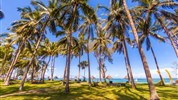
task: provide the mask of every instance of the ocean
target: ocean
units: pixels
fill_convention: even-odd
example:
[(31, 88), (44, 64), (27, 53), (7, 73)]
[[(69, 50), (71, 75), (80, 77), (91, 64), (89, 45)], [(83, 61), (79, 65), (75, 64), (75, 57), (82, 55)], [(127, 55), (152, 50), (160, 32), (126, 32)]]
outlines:
[[(115, 83), (124, 83), (128, 81), (127, 79), (121, 78), (113, 78), (109, 80)], [(147, 82), (146, 78), (138, 78), (136, 79), (137, 78), (134, 79), (135, 83), (147, 83)], [(153, 83), (155, 83), (155, 84), (159, 82), (161, 80), (158, 78), (153, 78)], [(165, 83), (168, 84), (170, 83), (170, 79), (168, 78), (164, 78)], [(96, 78), (91, 81), (97, 82), (101, 81), (98, 79), (100, 78)], [(63, 80), (63, 78), (57, 78), (59, 79), (54, 79), (57, 80)], [(177, 79), (175, 78), (173, 78), (174, 83)], [(86, 79), (87, 81), (89, 80), (87, 79)], [(108, 78), (107, 81), (109, 81)], [(81, 80), (83, 80), (82, 78)], [(102, 79), (102, 81), (103, 81), (103, 80)]]

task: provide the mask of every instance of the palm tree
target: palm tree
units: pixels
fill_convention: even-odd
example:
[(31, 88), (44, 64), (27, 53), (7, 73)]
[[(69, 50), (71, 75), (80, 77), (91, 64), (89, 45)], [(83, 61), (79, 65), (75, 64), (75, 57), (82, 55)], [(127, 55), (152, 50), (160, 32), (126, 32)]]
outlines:
[[(21, 15), (22, 19), (17, 21), (12, 24), (12, 28), (10, 30), (16, 34), (17, 34), (17, 37), (15, 37), (15, 41), (19, 41), (16, 43), (18, 43), (18, 47), (16, 51), (13, 59), (11, 63), (10, 67), (8, 71), (8, 73), (5, 79), (4, 84), (5, 85), (9, 85), (9, 81), (13, 71), (14, 67), (14, 66), (16, 63), (20, 54), (21, 53), (24, 46), (27, 40), (28, 39), (34, 35), (34, 34), (38, 32), (34, 27), (36, 26), (36, 24), (39, 20), (40, 19), (33, 20), (35, 19), (34, 16), (31, 16), (32, 11), (31, 8), (19, 8), (19, 11), (21, 11)], [(31, 34), (29, 36), (29, 33), (33, 33)]]
[[(53, 20), (51, 20), (52, 16), (51, 16), (54, 10), (53, 9), (51, 10), (47, 9), (47, 8), (42, 2), (32, 1), (32, 3), (34, 6), (38, 6), (39, 7), (35, 7), (40, 9), (38, 10), (37, 8), (36, 10), (31, 14), (34, 14), (34, 17), (36, 17), (40, 19), (40, 22), (39, 20), (37, 24), (36, 22), (36, 27), (34, 28), (38, 28), (39, 26), (40, 30), (39, 31), (40, 35), (37, 41), (36, 40), (36, 45), (32, 55), (31, 59), (29, 63), (26, 67), (27, 67), (22, 79), (19, 90), (22, 90), (24, 86), (24, 83), (28, 73), (29, 69), (35, 58), (35, 56), (36, 54), (41, 41), (42, 41), (46, 28), (48, 24), (53, 22)], [(51, 28), (50, 26), (54, 26), (54, 23), (49, 25), (50, 30), (51, 29), (55, 28), (53, 27)], [(39, 13), (39, 11), (40, 10), (40, 12), (42, 13)], [(50, 2), (49, 4), (52, 2), (48, 1)]]
[(94, 29), (94, 24), (96, 24), (97, 19), (96, 21), (96, 16), (94, 13), (92, 20), (89, 16), (88, 18), (87, 16), (82, 18), (84, 21), (84, 23), (80, 26), (79, 27), (81, 37), (83, 35), (87, 35), (86, 44), (87, 59), (88, 63), (88, 77), (89, 81), (88, 82), (89, 86), (91, 86), (91, 82), (90, 67), (90, 54), (89, 56), (90, 50), (90, 45), (89, 47), (90, 42), (89, 42), (91, 38), (92, 40), (94, 33), (93, 35), (94, 31), (93, 33)]
[[(67, 51), (67, 49), (69, 45), (67, 38), (69, 37), (67, 37), (68, 35), (63, 31), (58, 31), (57, 33), (57, 37), (59, 35), (67, 35), (63, 37), (56, 43), (56, 44), (58, 48), (60, 48), (59, 52), (57, 53), (60, 53), (62, 55), (67, 56), (68, 49)], [(79, 45), (78, 39), (74, 37), (71, 37), (71, 46), (72, 52), (71, 50), (71, 55), (70, 59), (74, 58), (73, 57), (73, 56), (77, 56), (79, 51), (78, 51), (80, 46)], [(67, 68), (68, 64), (67, 66), (68, 62), (68, 58), (66, 56), (66, 65), (64, 69), (63, 82), (63, 86), (65, 82), (66, 84), (67, 78)], [(63, 28), (65, 28), (64, 26)]]
[(84, 50), (86, 50), (85, 42), (84, 39), (84, 35), (82, 34), (79, 35), (78, 47), (77, 52), (78, 52), (79, 62), (78, 66), (79, 70), (78, 75), (78, 82), (80, 79), (80, 68), (81, 68), (80, 64), (81, 60), (81, 56), (83, 55)]
[(100, 55), (98, 50), (94, 50), (94, 55), (98, 63), (99, 67), (98, 66), (99, 74), (100, 83), (102, 83), (101, 72), (101, 66), (100, 68), (101, 65), (100, 58), (99, 54)]
[(54, 71), (55, 62), (55, 58), (58, 57), (59, 51), (60, 53), (60, 49), (57, 45), (57, 42), (52, 42), (51, 47), (52, 53), (53, 59), (52, 57), (51, 68), (51, 81), (53, 81)]
[(88, 67), (88, 62), (86, 61), (81, 61), (79, 65), (84, 71), (84, 77), (83, 81), (86, 81), (85, 76), (85, 68)]
[[(93, 18), (94, 11), (93, 10), (87, 3), (87, 0), (71, 0), (65, 1), (67, 0), (61, 0), (61, 3), (65, 4), (63, 5), (62, 6), (63, 10), (64, 14), (63, 12), (63, 16), (64, 17), (60, 18), (65, 20), (60, 24), (62, 24), (64, 23), (65, 27), (65, 33), (67, 34), (67, 38), (68, 42), (67, 40), (68, 45), (67, 50), (67, 77), (65, 89), (65, 93), (69, 93), (70, 92), (69, 89), (69, 82), (70, 70), (71, 54), (72, 53), (71, 48), (71, 44), (72, 34), (74, 31), (75, 33), (78, 27), (79, 22), (79, 18), (82, 13), (83, 14), (88, 17)], [(64, 25), (62, 25), (60, 25), (62, 26)]]
[(3, 74), (7, 73), (9, 67), (8, 67), (10, 63), (10, 61), (13, 56), (14, 46), (13, 47), (14, 43), (14, 36), (16, 36), (16, 34), (3, 33), (5, 34), (1, 34), (0, 37), (0, 55), (1, 53), (0, 57), (1, 69), (0, 73), (1, 71), (0, 75), (5, 75)]
[(41, 74), (41, 82), (44, 83), (44, 77), (48, 66), (52, 58), (52, 54), (53, 52), (51, 48), (51, 44), (53, 44), (49, 41), (50, 40), (46, 38), (43, 44), (41, 44), (41, 45), (38, 52), (39, 52), (39, 55), (43, 56), (43, 59), (45, 59), (49, 58), (48, 59), (47, 61), (44, 60), (43, 65), (42, 71)]
[[(165, 32), (170, 40), (175, 52), (178, 58), (178, 50), (171, 35), (171, 31), (169, 31), (167, 26), (165, 24), (165, 20), (175, 20), (176, 22), (178, 21), (177, 18), (178, 16), (173, 12), (167, 11), (167, 9), (172, 9), (178, 7), (178, 3), (174, 1), (164, 0), (162, 1), (158, 0), (154, 1), (156, 0), (150, 0), (145, 2), (145, 0), (134, 0), (140, 4), (138, 7), (139, 9), (141, 9), (136, 11), (139, 12), (141, 16), (144, 15), (146, 16), (146, 20), (145, 24), (148, 25), (149, 23), (148, 19), (156, 18), (156, 19), (160, 24), (162, 28)], [(163, 8), (168, 8), (166, 9)]]
[(111, 60), (111, 53), (108, 48), (108, 44), (112, 44), (112, 42), (109, 38), (108, 34), (104, 32), (103, 28), (102, 28), (100, 23), (98, 23), (97, 26), (97, 38), (94, 39), (93, 48), (94, 51), (99, 50), (99, 61), (100, 65), (99, 63), (100, 67), (99, 65), (100, 68), (99, 68), (101, 72), (105, 83), (106, 83), (105, 73), (106, 73), (104, 61), (106, 58), (107, 56), (110, 62)]
[(126, 17), (125, 18), (126, 14), (124, 10), (123, 11), (124, 6), (123, 8), (123, 3), (121, 2), (117, 2), (114, 0), (112, 0), (111, 7), (110, 9), (107, 8), (105, 9), (110, 11), (110, 14), (108, 15), (108, 19), (107, 23), (104, 28), (109, 31), (110, 37), (111, 35), (114, 41), (116, 37), (117, 39), (114, 44), (113, 49), (115, 52), (116, 50), (121, 53), (122, 51), (124, 54), (125, 63), (126, 67), (127, 73), (129, 83), (133, 84), (132, 85), (132, 88), (135, 89), (136, 87), (134, 81), (131, 67), (128, 54), (127, 50), (126, 41), (130, 44), (132, 45), (132, 44), (129, 38), (127, 37), (129, 36), (127, 31), (129, 23)]
[(136, 43), (140, 54), (141, 58), (144, 68), (148, 84), (150, 93), (150, 99), (155, 100), (159, 100), (159, 97), (157, 93), (154, 85), (152, 80), (151, 73), (149, 69), (149, 68), (145, 55), (141, 46), (139, 42), (137, 31), (134, 24), (132, 17), (126, 3), (126, 0), (123, 0), (124, 9), (125, 9), (127, 16), (128, 19), (130, 23), (131, 29), (132, 27), (132, 32), (133, 32)]
[[(159, 35), (154, 32), (160, 31), (160, 29), (162, 29), (160, 25), (159, 25), (157, 21), (153, 23), (153, 26), (150, 19), (149, 22), (150, 20), (149, 25), (145, 25), (145, 21), (146, 22), (143, 18), (139, 21), (138, 26), (138, 31), (141, 31), (142, 33), (141, 37), (140, 35), (140, 40), (139, 40), (141, 44), (145, 43), (143, 42), (146, 41), (147, 50), (150, 50), (150, 48), (153, 55), (155, 62), (158, 72), (159, 75), (163, 86), (164, 84), (165, 86), (163, 78), (159, 69), (158, 62), (156, 58), (156, 55), (155, 54), (152, 46), (151, 43), (149, 36), (153, 37), (153, 38), (157, 39), (162, 42), (165, 42), (165, 39)], [(147, 28), (144, 27), (147, 26)]]

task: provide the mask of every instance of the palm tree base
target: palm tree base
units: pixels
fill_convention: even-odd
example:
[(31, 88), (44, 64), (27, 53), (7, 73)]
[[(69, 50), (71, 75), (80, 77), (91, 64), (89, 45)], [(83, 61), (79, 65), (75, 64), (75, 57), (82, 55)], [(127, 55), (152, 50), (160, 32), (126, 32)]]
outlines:
[(9, 82), (7, 81), (5, 81), (4, 84), (4, 86), (9, 86)]
[(19, 91), (22, 91), (23, 90), (23, 86), (20, 86), (19, 89)]
[(150, 100), (160, 100), (160, 99), (157, 93), (153, 93), (155, 94), (151, 94)]

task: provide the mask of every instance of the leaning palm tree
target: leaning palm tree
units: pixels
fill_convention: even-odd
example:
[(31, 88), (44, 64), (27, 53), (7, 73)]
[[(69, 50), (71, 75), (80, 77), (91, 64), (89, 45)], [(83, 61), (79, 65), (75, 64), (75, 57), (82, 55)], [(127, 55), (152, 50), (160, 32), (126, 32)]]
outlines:
[(134, 35), (135, 40), (139, 51), (140, 55), (142, 61), (146, 76), (149, 88), (150, 94), (150, 99), (155, 100), (159, 100), (159, 97), (157, 93), (154, 85), (153, 82), (150, 70), (149, 71), (149, 67), (144, 53), (143, 49), (140, 44), (139, 41), (137, 31), (132, 17), (126, 3), (126, 0), (123, 0), (124, 9), (125, 9), (127, 16), (128, 20), (129, 20), (132, 31)]
[[(129, 25), (129, 23), (127, 19), (126, 14), (123, 8), (123, 3), (121, 2), (117, 2), (114, 0), (112, 0), (111, 7), (110, 9), (106, 8), (109, 12), (107, 23), (104, 28), (109, 31), (109, 33), (112, 38), (115, 42), (113, 48), (114, 51), (123, 52), (124, 56), (125, 62), (127, 73), (129, 83), (133, 84), (132, 85), (132, 88), (135, 89), (136, 87), (134, 81), (131, 67), (129, 58), (127, 49), (126, 40), (131, 46), (132, 44), (129, 37), (127, 29), (128, 29)], [(116, 39), (118, 40), (115, 40)]]
[(0, 57), (1, 67), (0, 65), (1, 69), (1, 73), (0, 74), (7, 73), (6, 71), (8, 71), (3, 69), (8, 69), (7, 65), (8, 66), (9, 66), (11, 58), (13, 57), (13, 52), (15, 48), (14, 47), (14, 43), (18, 42), (13, 40), (16, 40), (14, 38), (18, 35), (11, 33), (2, 33), (4, 34), (0, 34), (0, 53), (1, 51), (0, 55), (1, 53)]
[[(171, 10), (178, 7), (178, 3), (173, 0), (151, 0), (147, 1), (143, 0), (133, 0), (137, 2), (138, 2), (139, 5), (140, 6), (136, 7), (137, 14), (138, 12), (140, 16), (145, 16), (145, 18), (146, 20), (150, 19), (152, 20), (153, 18), (157, 20), (160, 24), (160, 25), (167, 35), (172, 45), (177, 56), (178, 58), (178, 50), (174, 41), (171, 35), (171, 31), (169, 31), (167, 26), (166, 25), (165, 20), (169, 20), (169, 21), (173, 20), (177, 22), (178, 21), (177, 17), (178, 17), (175, 12), (171, 12), (166, 9), (170, 9)], [(149, 20), (148, 22), (146, 21), (145, 24), (147, 25), (149, 24)]]
[[(152, 46), (150, 39), (150, 37), (152, 37), (162, 42), (165, 42), (165, 38), (164, 38), (156, 33), (158, 31), (162, 30), (161, 26), (159, 25), (157, 21), (155, 21), (152, 25), (151, 20), (148, 21), (150, 21), (148, 25), (145, 25), (146, 19), (145, 21), (142, 17), (142, 20), (141, 18), (138, 24), (138, 28), (137, 28), (139, 32), (143, 34), (141, 35), (139, 40), (142, 45), (144, 42), (145, 41), (146, 42), (147, 50), (151, 50), (152, 54), (154, 58), (154, 59), (157, 69), (159, 75), (163, 86), (164, 84), (165, 86), (164, 81), (164, 80), (161, 74), (158, 63), (157, 59)], [(147, 26), (147, 28), (144, 27)]]
[[(38, 32), (36, 28), (33, 28), (37, 25), (36, 24), (39, 20), (40, 19), (35, 19), (35, 17), (31, 15), (32, 11), (32, 9), (30, 8), (19, 8), (19, 11), (21, 11), (21, 15), (22, 19), (17, 21), (12, 24), (12, 28), (9, 29), (16, 34), (17, 34), (17, 37), (15, 37), (15, 41), (19, 41), (17, 42), (18, 46), (18, 47), (16, 51), (13, 59), (11, 63), (10, 67), (8, 71), (8, 73), (5, 79), (4, 84), (5, 85), (9, 85), (9, 81), (13, 71), (14, 67), (14, 66), (16, 63), (20, 54), (21, 53), (24, 46), (27, 40), (28, 39), (34, 35)], [(30, 33), (32, 34), (29, 34)]]
[[(168, 23), (167, 26), (168, 27), (170, 32), (175, 44), (176, 44), (177, 49), (178, 47), (178, 29), (177, 25), (178, 21), (174, 20), (169, 21), (171, 20), (169, 20), (165, 23)], [(175, 10), (176, 16), (178, 16), (178, 9)]]
[[(39, 30), (39, 37), (37, 41), (36, 42), (36, 43), (31, 59), (28, 65), (26, 66), (27, 68), (23, 76), (20, 86), (19, 90), (22, 90), (24, 86), (24, 83), (28, 73), (29, 69), (35, 58), (37, 51), (39, 47), (40, 43), (42, 40), (45, 34), (46, 27), (49, 26), (50, 29), (53, 29), (54, 28), (55, 31), (54, 25), (55, 26), (53, 22), (52, 16), (54, 12), (53, 6), (51, 10), (47, 9), (49, 8), (47, 7), (41, 2), (36, 1), (32, 1), (32, 4), (35, 6), (37, 6), (35, 10), (33, 11), (32, 15), (38, 19), (41, 19), (36, 23), (35, 28), (38, 28)], [(49, 0), (49, 4), (51, 3)], [(56, 14), (55, 12), (54, 16)], [(41, 13), (38, 12), (40, 11)], [(53, 23), (51, 24), (48, 23)], [(51, 27), (52, 25), (53, 27)]]

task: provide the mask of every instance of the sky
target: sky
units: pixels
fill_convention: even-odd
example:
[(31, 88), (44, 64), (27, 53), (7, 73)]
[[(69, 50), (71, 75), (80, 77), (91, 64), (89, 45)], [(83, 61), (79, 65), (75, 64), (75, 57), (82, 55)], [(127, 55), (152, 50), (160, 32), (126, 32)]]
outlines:
[[(167, 78), (168, 76), (165, 70), (166, 69), (168, 69), (173, 77), (177, 77), (176, 76), (175, 66), (173, 65), (174, 61), (178, 63), (178, 60), (172, 46), (171, 46), (170, 42), (168, 43), (161, 43), (157, 40), (151, 38), (152, 43), (158, 62), (161, 72), (164, 78)], [(7, 28), (10, 28), (12, 22), (16, 20), (20, 19), (20, 14), (17, 10), (17, 7), (25, 7), (30, 5), (30, 0), (0, 0), (0, 10), (4, 11), (5, 18), (1, 20), (0, 21), (0, 33), (8, 32)], [(126, 75), (126, 70), (125, 65), (124, 58), (123, 54), (115, 53), (114, 53), (112, 57), (113, 58), (113, 62), (112, 64), (106, 61), (105, 64), (107, 68), (107, 70), (106, 75), (110, 75), (114, 78), (124, 78)], [(143, 67), (140, 56), (138, 50), (138, 49), (130, 47), (131, 46), (127, 45), (128, 51), (129, 56), (134, 78), (145, 78), (145, 75)], [(158, 74), (156, 71), (156, 67), (151, 51), (146, 51), (145, 46), (143, 46), (144, 50), (149, 66), (153, 78), (159, 78)], [(65, 61), (65, 57), (59, 56), (60, 57), (56, 58), (54, 76), (62, 77), (64, 72)], [(96, 59), (93, 55), (93, 53), (90, 54), (91, 70), (91, 75), (97, 77), (99, 76), (98, 65)], [(78, 66), (77, 68), (78, 62), (78, 58), (73, 58), (71, 64), (71, 77), (74, 77), (78, 75)], [(89, 0), (89, 5), (95, 8), (98, 3), (102, 5), (109, 6), (110, 1), (108, 0)], [(54, 36), (52, 36), (50, 32), (47, 36), (51, 41), (58, 41), (59, 39)], [(130, 2), (127, 2), (129, 8), (134, 7), (132, 6), (136, 5)], [(48, 68), (48, 72), (47, 70), (46, 76), (50, 76), (50, 68)], [(83, 56), (82, 57), (82, 61), (87, 59), (86, 55), (85, 55)], [(83, 70), (81, 70), (81, 78), (83, 75)], [(86, 68), (86, 77), (88, 72)], [(46, 0), (41, 0), (44, 1), (48, 1)], [(163, 34), (165, 33), (160, 33)]]

